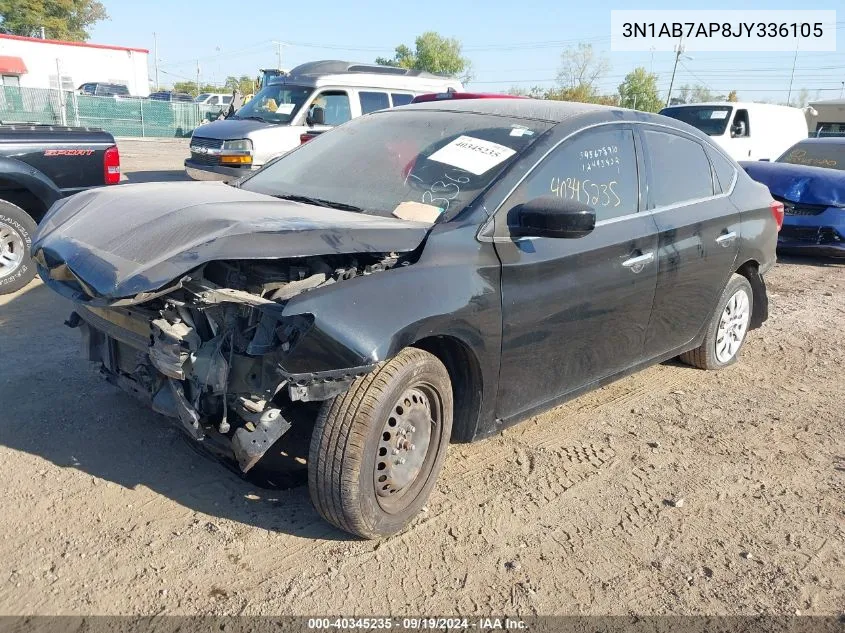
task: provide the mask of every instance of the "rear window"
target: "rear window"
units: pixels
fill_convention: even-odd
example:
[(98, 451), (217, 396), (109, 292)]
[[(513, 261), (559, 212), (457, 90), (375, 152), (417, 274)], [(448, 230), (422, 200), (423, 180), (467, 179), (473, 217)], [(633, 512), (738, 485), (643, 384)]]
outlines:
[(776, 162), (842, 170), (845, 169), (845, 143), (828, 143), (800, 142), (785, 152)]
[(694, 127), (711, 136), (720, 136), (725, 133), (732, 109), (732, 106), (681, 106), (664, 108), (660, 114), (682, 121)]

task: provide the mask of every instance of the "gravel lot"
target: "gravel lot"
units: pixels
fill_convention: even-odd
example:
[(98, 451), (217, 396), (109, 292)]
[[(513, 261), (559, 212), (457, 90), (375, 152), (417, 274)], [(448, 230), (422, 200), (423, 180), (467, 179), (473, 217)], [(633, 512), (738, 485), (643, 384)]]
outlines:
[[(767, 277), (773, 309), (767, 325), (751, 334), (740, 363), (723, 372), (707, 373), (670, 362), (647, 370), (539, 416), (481, 444), (453, 445), (428, 509), (406, 533), (381, 542), (358, 542), (320, 521), (303, 486), (277, 491), (259, 488), (191, 450), (178, 429), (102, 381), (78, 355), (78, 333), (63, 326), (71, 305), (38, 283), (0, 300), (0, 499), (0, 614), (471, 614), (840, 613), (845, 605), (845, 288), (845, 265), (798, 259), (780, 262)], [(125, 177), (129, 182), (181, 179), (187, 141), (120, 142)]]

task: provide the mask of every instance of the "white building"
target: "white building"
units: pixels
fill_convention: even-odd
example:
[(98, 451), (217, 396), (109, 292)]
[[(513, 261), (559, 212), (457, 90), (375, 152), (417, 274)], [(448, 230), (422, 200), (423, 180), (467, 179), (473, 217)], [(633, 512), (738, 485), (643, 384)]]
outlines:
[(149, 51), (145, 49), (34, 38), (0, 34), (0, 80), (3, 85), (30, 88), (58, 88), (57, 77), (60, 71), (63, 90), (73, 90), (88, 82), (101, 82), (127, 85), (130, 96), (148, 96), (150, 91), (147, 58)]

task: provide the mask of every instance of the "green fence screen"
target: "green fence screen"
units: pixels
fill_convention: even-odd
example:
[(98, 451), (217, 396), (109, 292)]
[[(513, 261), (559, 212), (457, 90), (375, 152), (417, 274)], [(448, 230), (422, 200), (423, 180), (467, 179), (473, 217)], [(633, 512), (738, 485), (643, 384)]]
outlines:
[(159, 101), (134, 97), (128, 98), (102, 97), (78, 94), (74, 92), (42, 89), (0, 86), (0, 123), (41, 123), (102, 128), (116, 136), (145, 137), (189, 137), (194, 128), (203, 123), (216, 119), (221, 110), (221, 106), (206, 107), (192, 103)]

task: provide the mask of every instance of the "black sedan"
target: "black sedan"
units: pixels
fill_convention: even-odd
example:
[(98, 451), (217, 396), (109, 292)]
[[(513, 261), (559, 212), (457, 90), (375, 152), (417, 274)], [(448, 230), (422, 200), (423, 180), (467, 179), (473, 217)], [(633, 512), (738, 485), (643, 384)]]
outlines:
[(317, 510), (334, 525), (367, 538), (401, 531), (426, 503), (451, 441), (473, 441), (634, 371), (674, 357), (704, 369), (720, 369), (736, 361), (747, 332), (767, 319), (768, 306), (763, 274), (773, 263), (782, 207), (703, 134), (681, 122), (656, 115), (577, 103), (493, 99), (419, 104), (363, 116), (306, 143), (239, 183), (155, 183), (85, 193), (56, 204), (42, 223), (32, 248), (44, 282), (76, 303), (68, 324), (80, 329), (89, 359), (101, 364), (106, 378), (178, 421), (192, 437), (222, 444), (245, 473), (293, 429), (310, 433), (309, 488)]

